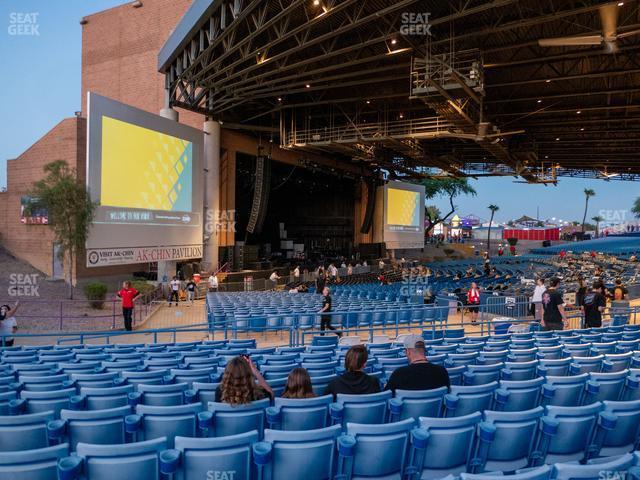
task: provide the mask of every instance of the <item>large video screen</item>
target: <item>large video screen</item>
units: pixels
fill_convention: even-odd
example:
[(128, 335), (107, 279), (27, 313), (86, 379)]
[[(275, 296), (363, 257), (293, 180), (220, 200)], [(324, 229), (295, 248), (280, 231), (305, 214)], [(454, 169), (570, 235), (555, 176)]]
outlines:
[(384, 240), (388, 249), (424, 248), (424, 220), (425, 190), (423, 186), (399, 182), (388, 182), (384, 187)]
[(203, 199), (202, 170), (203, 133), (198, 130), (89, 92), (88, 105), (87, 184), (92, 198), (98, 205), (87, 244), (87, 267), (198, 258), (202, 257), (202, 219)]

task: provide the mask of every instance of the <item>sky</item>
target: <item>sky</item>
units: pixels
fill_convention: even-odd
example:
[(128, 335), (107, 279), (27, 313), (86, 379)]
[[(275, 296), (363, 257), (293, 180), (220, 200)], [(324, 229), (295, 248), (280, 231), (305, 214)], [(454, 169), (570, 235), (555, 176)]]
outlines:
[[(122, 0), (0, 0), (0, 56), (4, 71), (0, 78), (0, 112), (2, 119), (0, 133), (0, 187), (6, 186), (6, 161), (19, 155), (61, 120), (74, 115), (81, 105), (81, 26), (78, 21), (84, 16), (128, 2)], [(588, 219), (597, 214), (614, 219), (624, 216), (631, 220), (630, 209), (636, 197), (640, 195), (640, 184), (613, 180), (609, 182), (574, 179), (560, 179), (558, 186), (528, 185), (504, 178), (485, 178), (471, 182), (478, 193), (477, 197), (462, 197), (455, 201), (460, 215), (472, 214), (488, 220), (488, 205), (495, 204), (500, 207), (495, 218), (500, 222), (526, 215), (536, 218), (537, 207), (541, 219), (555, 218), (569, 220), (581, 220), (584, 208), (584, 188), (593, 188), (597, 195), (591, 199)], [(448, 199), (438, 198), (428, 202), (444, 210), (448, 207)], [(31, 35), (15, 35), (18, 29)]]

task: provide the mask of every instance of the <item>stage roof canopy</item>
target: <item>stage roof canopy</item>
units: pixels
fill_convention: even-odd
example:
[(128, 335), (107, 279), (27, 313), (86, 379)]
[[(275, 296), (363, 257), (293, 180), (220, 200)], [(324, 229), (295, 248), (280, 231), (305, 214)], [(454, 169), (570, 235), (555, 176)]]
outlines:
[(511, 175), (529, 182), (552, 183), (562, 176), (634, 180), (640, 178), (640, 13), (637, 1), (607, 2), (588, 0), (541, 1), (537, 0), (195, 0), (160, 52), (157, 66), (165, 75), (171, 106), (197, 111), (224, 122), (226, 127), (242, 129), (291, 149), (333, 156), (365, 167), (370, 172), (387, 171), (394, 178), (418, 178), (424, 175), (483, 176)]

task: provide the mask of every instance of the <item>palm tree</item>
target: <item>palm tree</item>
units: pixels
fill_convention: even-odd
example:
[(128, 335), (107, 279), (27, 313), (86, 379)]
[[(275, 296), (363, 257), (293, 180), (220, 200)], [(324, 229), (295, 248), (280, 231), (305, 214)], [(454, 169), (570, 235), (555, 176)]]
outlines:
[(495, 212), (499, 210), (499, 206), (493, 204), (488, 206), (488, 209), (491, 211), (491, 215), (488, 229), (487, 246), (487, 253), (490, 257), (490, 244), (491, 236), (490, 238), (492, 222), (495, 214)]
[(592, 189), (584, 189), (585, 199), (585, 208), (582, 222), (582, 226), (581, 230), (583, 234), (585, 231), (585, 226), (588, 208), (589, 198), (593, 196), (595, 196), (595, 191)]
[(605, 218), (599, 215), (597, 215), (591, 218), (591, 220), (595, 222), (595, 226), (597, 227), (595, 229), (596, 239), (599, 235), (599, 223), (603, 221), (604, 219)]
[(634, 201), (634, 205), (632, 208), (632, 214), (633, 212), (636, 218), (640, 218), (640, 197), (639, 197)]

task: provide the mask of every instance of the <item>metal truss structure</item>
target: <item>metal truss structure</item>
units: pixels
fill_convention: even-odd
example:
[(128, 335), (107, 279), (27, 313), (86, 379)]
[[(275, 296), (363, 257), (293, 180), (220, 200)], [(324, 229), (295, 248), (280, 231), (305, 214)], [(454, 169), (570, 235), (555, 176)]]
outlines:
[[(366, 167), (372, 174), (383, 169), (392, 176), (417, 178), (429, 175), (479, 176), (496, 175), (517, 176), (528, 182), (553, 183), (560, 177), (601, 178), (605, 180), (638, 180), (640, 176), (640, 36), (621, 35), (616, 53), (599, 46), (539, 47), (537, 40), (547, 37), (600, 33), (599, 6), (611, 2), (580, 0), (195, 0), (159, 54), (157, 67), (165, 76), (169, 105), (199, 112), (255, 134), (270, 132), (283, 147), (330, 156)], [(640, 28), (638, 0), (627, 0), (618, 7), (618, 34)]]

